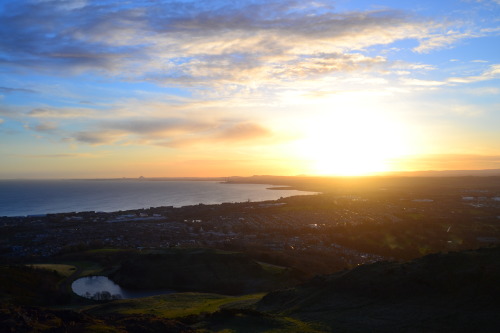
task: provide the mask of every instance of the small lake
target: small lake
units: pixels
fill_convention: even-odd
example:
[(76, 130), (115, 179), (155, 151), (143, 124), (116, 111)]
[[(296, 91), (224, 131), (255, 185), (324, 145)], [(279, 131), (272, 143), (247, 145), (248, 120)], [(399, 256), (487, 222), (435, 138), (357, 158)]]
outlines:
[(83, 277), (76, 280), (72, 283), (72, 288), (73, 292), (80, 296), (91, 299), (99, 300), (122, 299), (140, 298), (145, 297), (164, 294), (174, 293), (176, 291), (170, 290), (158, 290), (136, 291), (127, 290), (121, 287), (105, 276), (90, 276), (88, 277)]

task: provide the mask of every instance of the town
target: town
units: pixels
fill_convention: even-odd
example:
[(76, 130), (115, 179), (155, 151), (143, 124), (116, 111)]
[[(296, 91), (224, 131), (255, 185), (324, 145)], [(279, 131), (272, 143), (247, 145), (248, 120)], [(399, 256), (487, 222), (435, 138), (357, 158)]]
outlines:
[(353, 194), (325, 193), (316, 195), (298, 196), (263, 202), (224, 203), (217, 205), (197, 205), (181, 207), (153, 207), (146, 209), (112, 212), (75, 212), (19, 217), (0, 217), (0, 255), (8, 262), (39, 260), (60, 254), (103, 248), (144, 249), (183, 247), (214, 248), (247, 253), (259, 260), (279, 265), (299, 268), (311, 275), (329, 273), (371, 262), (386, 260), (407, 260), (430, 253), (484, 247), (500, 242), (500, 192), (497, 187), (483, 188), (455, 188), (445, 193), (405, 191), (392, 191), (385, 188)]

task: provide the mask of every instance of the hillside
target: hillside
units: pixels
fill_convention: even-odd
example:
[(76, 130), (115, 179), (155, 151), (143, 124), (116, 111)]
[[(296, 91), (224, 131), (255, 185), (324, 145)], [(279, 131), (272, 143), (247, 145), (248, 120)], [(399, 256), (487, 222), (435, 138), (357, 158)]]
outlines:
[(172, 249), (156, 253), (139, 254), (122, 263), (120, 267), (109, 277), (123, 287), (131, 289), (172, 289), (178, 291), (194, 291), (227, 294), (243, 294), (264, 291), (268, 291), (285, 286), (291, 286), (299, 282), (291, 276), (291, 270), (256, 262), (244, 254), (205, 249), (180, 250)]
[(384, 332), (401, 331), (420, 332), (465, 331), (497, 332), (500, 325), (500, 305), (498, 301), (500, 294), (500, 247), (444, 254), (434, 254), (406, 263), (384, 262), (361, 266), (354, 269), (327, 276), (318, 277), (296, 288), (270, 293), (259, 302), (257, 310), (282, 316), (289, 316), (308, 322), (318, 322), (329, 326), (336, 332)]
[(31, 266), (16, 266), (0, 265), (0, 303), (10, 303), (32, 305), (53, 305), (62, 304), (69, 301), (70, 296), (68, 292), (59, 288), (59, 284), (65, 277), (54, 271), (43, 269), (38, 269)]
[[(107, 302), (85, 301), (79, 307), (76, 303), (65, 310), (52, 302), (44, 302), (50, 308), (34, 307), (35, 300), (42, 301), (46, 292), (55, 296), (54, 286), (62, 277), (52, 272), (25, 267), (10, 267), (8, 272), (4, 270), (4, 282), (10, 281), (3, 293), (3, 302), (0, 306), (0, 332), (53, 332), (58, 331), (103, 332), (250, 332), (302, 333), (347, 332), (497, 332), (500, 325), (500, 305), (498, 301), (500, 294), (500, 247), (459, 252), (433, 254), (407, 262), (379, 262), (329, 275), (320, 276), (296, 287), (272, 292), (262, 297), (263, 293), (232, 296), (202, 293), (179, 293), (142, 298)], [(242, 293), (246, 290), (265, 288), (285, 288), (295, 281), (288, 270), (255, 262), (242, 254), (202, 249), (171, 250), (137, 253), (129, 252), (129, 257), (115, 273), (116, 277), (129, 272), (132, 277), (127, 282), (161, 287), (161, 281), (174, 281), (178, 288), (217, 289)], [(42, 275), (47, 275), (47, 287), (42, 288), (36, 283)], [(97, 252), (101, 257), (105, 254), (117, 257), (122, 252)], [(36, 280), (27, 279), (27, 273), (38, 273)], [(18, 282), (15, 289), (12, 282), (15, 278)], [(183, 281), (188, 275), (197, 277)]]

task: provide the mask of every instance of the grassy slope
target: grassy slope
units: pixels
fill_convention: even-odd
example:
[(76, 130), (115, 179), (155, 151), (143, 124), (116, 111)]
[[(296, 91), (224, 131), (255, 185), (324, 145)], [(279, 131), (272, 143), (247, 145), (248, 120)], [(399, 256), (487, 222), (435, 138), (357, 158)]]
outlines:
[(64, 280), (64, 276), (53, 270), (39, 269), (27, 266), (0, 266), (0, 300), (4, 302), (11, 302), (17, 304), (42, 305), (51, 305), (64, 303), (69, 299), (69, 295), (59, 288), (60, 283)]
[(319, 325), (304, 322), (290, 317), (272, 316), (256, 312), (250, 309), (265, 295), (261, 293), (241, 296), (228, 296), (215, 294), (195, 293), (176, 293), (178, 294), (162, 295), (139, 299), (121, 300), (95, 306), (86, 310), (85, 313), (98, 317), (114, 315), (153, 315), (163, 318), (178, 319), (190, 321), (193, 328), (205, 332), (212, 332), (229, 333), (233, 332), (244, 333), (264, 332), (271, 333), (320, 333), (328, 331)]
[(77, 268), (73, 265), (59, 264), (34, 264), (29, 266), (31, 266), (31, 267), (50, 271), (54, 271), (61, 275), (61, 276), (68, 277), (73, 274), (76, 269)]
[(121, 314), (151, 314), (168, 318), (175, 318), (204, 313), (211, 313), (217, 311), (222, 307), (241, 306), (245, 307), (253, 304), (260, 300), (264, 295), (263, 293), (240, 296), (228, 296), (215, 294), (197, 293), (174, 293), (176, 294), (161, 295), (144, 298), (134, 299), (120, 300), (96, 306), (87, 310), (88, 313), (101, 315), (110, 313)]

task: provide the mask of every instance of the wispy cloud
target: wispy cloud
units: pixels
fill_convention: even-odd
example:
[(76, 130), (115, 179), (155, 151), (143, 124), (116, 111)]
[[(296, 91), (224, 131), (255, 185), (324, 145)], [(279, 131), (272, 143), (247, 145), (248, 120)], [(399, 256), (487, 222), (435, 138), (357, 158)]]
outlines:
[(115, 142), (119, 140), (123, 135), (122, 133), (115, 131), (111, 131), (101, 130), (99, 131), (82, 131), (75, 133), (73, 137), (69, 138), (66, 138), (66, 141), (73, 139), (79, 142), (94, 145), (110, 144)]
[(86, 108), (62, 107), (56, 107), (48, 106), (46, 107), (40, 107), (34, 108), (27, 112), (28, 115), (32, 117), (43, 118), (66, 118), (89, 117), (96, 117), (96, 109)]
[(95, 156), (92, 154), (77, 153), (79, 154), (62, 153), (64, 154), (28, 154), (30, 155), (24, 154), (11, 154), (10, 156), (22, 157), (24, 158), (43, 159), (56, 159), (77, 158), (86, 158)]
[(29, 128), (35, 131), (40, 132), (51, 132), (57, 129), (57, 123), (50, 121), (43, 121), (33, 126), (29, 126)]
[(152, 136), (155, 135), (174, 135), (192, 131), (202, 131), (210, 128), (211, 124), (186, 119), (176, 118), (145, 119), (144, 119), (130, 119), (119, 121), (111, 121), (103, 123), (100, 126), (129, 133)]
[[(405, 85), (417, 87), (428, 88), (433, 88), (441, 86), (461, 84), (466, 84), (485, 81), (496, 79), (500, 77), (500, 64), (495, 64), (488, 67), (488, 68), (477, 75), (472, 76), (454, 77), (446, 78), (441, 81), (433, 80), (426, 80), (411, 78), (402, 78), (400, 81)], [(487, 94), (491, 92), (494, 92), (498, 89), (494, 88), (482, 88), (477, 90), (477, 93)]]
[(228, 141), (233, 142), (238, 141), (255, 140), (264, 137), (268, 137), (272, 134), (269, 130), (260, 125), (253, 123), (238, 123), (225, 128), (222, 130), (212, 138), (219, 141)]
[(402, 80), (405, 85), (416, 86), (428, 87), (432, 87), (441, 86), (446, 84), (446, 82), (440, 81), (431, 80), (427, 80), (413, 79), (408, 78)]
[(469, 32), (449, 31), (445, 33), (436, 33), (438, 34), (431, 33), (420, 40), (420, 45), (414, 48), (413, 50), (419, 53), (427, 53), (433, 50), (450, 47), (454, 45), (458, 41), (465, 39), (471, 38), (480, 37), (481, 35), (477, 33)]
[(455, 83), (471, 83), (489, 80), (495, 79), (500, 77), (500, 64), (495, 64), (493, 65), (492, 65), (486, 70), (479, 75), (475, 76), (461, 77), (455, 77), (448, 79), (448, 82)]
[(36, 93), (36, 91), (31, 89), (21, 88), (4, 87), (0, 87), (0, 93), (18, 93), (16, 92), (25, 93)]
[(118, 144), (132, 144), (164, 146), (177, 148), (191, 146), (197, 146), (216, 143), (223, 143), (229, 145), (239, 145), (246, 142), (257, 143), (263, 139), (269, 138), (278, 139), (277, 135), (264, 126), (254, 122), (222, 119), (204, 122), (186, 118), (173, 118), (171, 119), (156, 119), (148, 120), (128, 119), (115, 122), (105, 121), (93, 124), (94, 129), (76, 132), (69, 137), (74, 141), (93, 145)]

